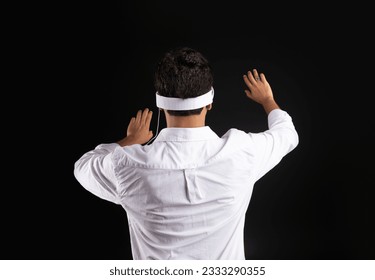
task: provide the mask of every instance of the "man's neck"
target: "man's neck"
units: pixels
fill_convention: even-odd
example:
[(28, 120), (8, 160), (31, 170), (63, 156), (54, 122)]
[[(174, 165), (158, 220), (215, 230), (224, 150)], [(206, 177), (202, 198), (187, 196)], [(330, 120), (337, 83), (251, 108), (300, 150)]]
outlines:
[(199, 115), (195, 115), (191, 116), (171, 116), (167, 117), (167, 127), (169, 128), (173, 127), (184, 128), (192, 128), (201, 127), (205, 126), (205, 118), (201, 118), (203, 117)]
[(209, 105), (209, 106), (204, 107), (199, 115), (181, 116), (174, 116), (170, 115), (165, 111), (164, 110), (165, 114), (167, 126), (169, 128), (175, 127), (180, 128), (192, 128), (203, 127), (205, 126), (205, 122), (206, 116), (208, 110), (211, 110), (212, 106), (213, 105)]

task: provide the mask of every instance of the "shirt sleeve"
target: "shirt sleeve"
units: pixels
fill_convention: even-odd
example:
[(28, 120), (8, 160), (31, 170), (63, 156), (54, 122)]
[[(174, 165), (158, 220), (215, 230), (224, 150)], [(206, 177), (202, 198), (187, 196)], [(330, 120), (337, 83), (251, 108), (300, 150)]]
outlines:
[(250, 133), (248, 134), (252, 139), (255, 146), (255, 150), (257, 165), (256, 180), (258, 180), (279, 163), (283, 157), (294, 149), (299, 144), (299, 137), (294, 125), (291, 117), (287, 112), (280, 109), (273, 109), (268, 115), (268, 127), (269, 129), (261, 133)]
[(83, 187), (88, 191), (102, 199), (118, 204), (120, 204), (117, 192), (117, 181), (112, 160), (112, 153), (119, 145), (114, 143), (112, 144), (103, 144), (99, 145), (93, 150), (86, 153), (74, 163), (74, 176)]

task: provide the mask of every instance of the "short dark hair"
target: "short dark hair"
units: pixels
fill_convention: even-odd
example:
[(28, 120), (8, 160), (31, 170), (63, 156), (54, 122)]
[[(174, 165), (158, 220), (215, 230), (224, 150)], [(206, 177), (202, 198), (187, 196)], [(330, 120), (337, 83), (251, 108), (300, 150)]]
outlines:
[[(188, 47), (178, 47), (167, 52), (158, 63), (154, 79), (154, 85), (156, 90), (161, 96), (183, 98), (182, 99), (196, 97), (204, 94), (210, 90), (213, 84), (213, 75), (211, 67), (207, 59), (198, 51)], [(200, 114), (203, 108), (183, 111), (166, 110), (170, 115), (179, 116), (186, 116)]]

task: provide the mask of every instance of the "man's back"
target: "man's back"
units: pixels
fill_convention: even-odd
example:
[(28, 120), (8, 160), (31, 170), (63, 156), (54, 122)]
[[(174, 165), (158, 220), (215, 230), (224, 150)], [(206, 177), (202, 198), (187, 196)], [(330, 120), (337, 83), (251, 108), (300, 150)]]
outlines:
[(193, 128), (164, 128), (151, 145), (134, 145), (122, 147), (116, 144), (99, 145), (96, 149), (85, 154), (75, 163), (75, 176), (86, 189), (100, 197), (123, 206), (128, 216), (133, 259), (245, 259), (243, 237), (245, 216), (255, 182), (276, 165), (283, 157), (298, 145), (298, 137), (290, 116), (284, 111), (277, 109), (268, 114), (269, 130), (262, 133), (247, 133), (234, 129), (229, 130), (221, 139), (208, 126)]

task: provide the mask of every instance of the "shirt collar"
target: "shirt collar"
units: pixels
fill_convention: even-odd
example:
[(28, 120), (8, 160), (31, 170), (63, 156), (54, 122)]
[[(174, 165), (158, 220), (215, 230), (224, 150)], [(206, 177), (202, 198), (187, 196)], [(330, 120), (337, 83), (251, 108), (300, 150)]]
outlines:
[(207, 126), (202, 127), (192, 128), (178, 128), (174, 127), (162, 129), (159, 134), (156, 138), (154, 142), (167, 141), (176, 141), (180, 142), (191, 141), (203, 141), (208, 140), (215, 139), (219, 138), (217, 134), (211, 130), (211, 128)]

